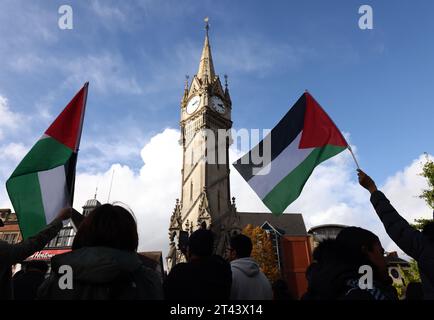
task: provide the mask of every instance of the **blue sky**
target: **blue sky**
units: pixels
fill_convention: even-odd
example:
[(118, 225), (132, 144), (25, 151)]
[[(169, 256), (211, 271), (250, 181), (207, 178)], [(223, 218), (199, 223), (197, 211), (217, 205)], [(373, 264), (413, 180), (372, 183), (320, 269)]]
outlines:
[[(305, 89), (309, 89), (342, 130), (351, 134), (351, 142), (357, 146), (361, 165), (381, 181), (423, 152), (433, 152), (432, 129), (434, 90), (434, 45), (429, 32), (434, 29), (433, 2), (349, 1), (218, 1), (146, 1), (72, 1), (74, 30), (59, 30), (57, 9), (64, 1), (1, 1), (0, 16), (1, 38), (0, 93), (8, 99), (10, 107), (15, 111), (29, 115), (46, 114), (40, 121), (32, 121), (31, 128), (13, 138), (30, 146), (85, 80), (91, 82), (82, 148), (97, 157), (103, 152), (88, 141), (128, 141), (131, 146), (139, 146), (154, 133), (166, 127), (176, 127), (179, 119), (179, 105), (185, 73), (192, 75), (196, 72), (204, 34), (203, 17), (211, 16), (211, 42), (216, 70), (220, 74), (228, 73), (233, 103), (233, 119), (236, 128), (272, 128)], [(360, 4), (371, 4), (374, 15), (374, 30), (360, 30), (358, 26)], [(125, 150), (120, 159), (134, 166), (138, 160)]]
[[(73, 8), (73, 30), (59, 30), (57, 9), (64, 1), (29, 1), (1, 0), (0, 7), (0, 96), (3, 100), (3, 119), (10, 119), (10, 123), (0, 120), (0, 145), (8, 156), (3, 160), (0, 170), (0, 182), (4, 190), (4, 181), (24, 155), (86, 80), (90, 82), (87, 110), (79, 158), (78, 173), (103, 177), (114, 164), (128, 166), (133, 176), (143, 169), (143, 147), (166, 128), (178, 129), (180, 100), (183, 92), (184, 76), (196, 74), (204, 38), (203, 17), (210, 16), (210, 37), (216, 73), (228, 75), (233, 107), (233, 119), (235, 128), (272, 128), (306, 89), (311, 92), (356, 147), (360, 164), (382, 185), (414, 162), (423, 152), (434, 153), (433, 131), (434, 107), (434, 42), (431, 37), (434, 26), (434, 1), (313, 1), (155, 1), (67, 1)], [(358, 28), (359, 8), (364, 3), (373, 7), (374, 30), (362, 30)]]

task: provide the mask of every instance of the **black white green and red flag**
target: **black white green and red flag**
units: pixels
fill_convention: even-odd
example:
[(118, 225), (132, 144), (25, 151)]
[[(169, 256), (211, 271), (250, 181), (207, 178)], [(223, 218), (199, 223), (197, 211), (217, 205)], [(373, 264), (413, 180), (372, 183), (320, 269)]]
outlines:
[[(324, 161), (336, 155), (349, 147), (341, 132), (330, 118), (310, 93), (305, 92), (289, 111), (262, 141), (246, 154), (235, 162), (234, 166), (273, 214), (279, 215), (294, 201), (299, 197), (306, 182), (312, 173), (315, 167)], [(252, 155), (262, 154), (262, 150), (267, 152), (263, 142), (268, 139), (271, 143), (271, 154), (269, 163), (256, 165), (252, 160)]]
[(72, 205), (74, 192), (75, 172), (78, 151), (83, 124), (88, 88), (88, 82), (83, 87), (74, 97), (19, 164), (6, 183), (7, 190), (11, 201), (17, 215), (23, 238), (27, 238), (37, 233), (53, 220), (61, 208)]

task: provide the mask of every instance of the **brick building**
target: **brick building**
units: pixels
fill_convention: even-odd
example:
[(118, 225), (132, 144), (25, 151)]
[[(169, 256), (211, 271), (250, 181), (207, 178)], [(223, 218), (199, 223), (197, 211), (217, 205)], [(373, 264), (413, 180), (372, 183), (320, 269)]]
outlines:
[(16, 214), (11, 211), (11, 209), (0, 209), (0, 240), (2, 240), (12, 244), (20, 242), (22, 239), (21, 233), (20, 231)]

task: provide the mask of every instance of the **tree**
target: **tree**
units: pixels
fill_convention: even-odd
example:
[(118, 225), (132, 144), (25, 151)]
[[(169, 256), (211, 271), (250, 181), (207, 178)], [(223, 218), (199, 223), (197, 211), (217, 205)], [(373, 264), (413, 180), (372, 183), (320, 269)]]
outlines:
[(421, 282), (420, 277), (419, 270), (417, 264), (417, 262), (413, 259), (411, 259), (409, 263), (411, 266), (407, 269), (402, 269), (399, 265), (398, 268), (403, 280), (403, 283), (399, 284), (393, 283), (394, 286), (397, 290), (399, 299), (403, 299), (405, 298), (405, 294), (406, 288), (410, 282)]
[(419, 219), (415, 219), (413, 224), (410, 225), (420, 231), (422, 231), (425, 225), (434, 220), (430, 219), (426, 219), (423, 218)]
[[(424, 199), (428, 206), (434, 209), (434, 162), (429, 158), (426, 153), (426, 161), (423, 166), (421, 176), (426, 177), (428, 185), (428, 189), (424, 189), (419, 197), (419, 198)], [(422, 231), (425, 225), (434, 220), (430, 219), (426, 219), (422, 218), (420, 219), (415, 219), (413, 224), (410, 224), (419, 231)]]
[(277, 258), (276, 253), (271, 240), (267, 232), (259, 227), (254, 227), (249, 224), (244, 228), (242, 233), (249, 237), (252, 241), (253, 247), (251, 256), (259, 265), (262, 272), (266, 275), (268, 279), (272, 282), (280, 278), (280, 273), (277, 262)]
[[(423, 165), (422, 172), (420, 175), (426, 178), (428, 183), (428, 189), (424, 189), (419, 197), (420, 198), (425, 200), (428, 206), (434, 209), (434, 162), (426, 155), (426, 163)], [(420, 276), (418, 268), (417, 263), (414, 259), (410, 259), (410, 268), (407, 270), (399, 269), (402, 275), (406, 286), (411, 282), (420, 282)], [(410, 225), (421, 232), (426, 224), (433, 221), (433, 219), (426, 219), (423, 218), (419, 219), (415, 219), (413, 224)], [(404, 296), (405, 292), (404, 287), (405, 286), (400, 284), (395, 286), (397, 289), (400, 297)]]
[(427, 160), (423, 167), (421, 175), (427, 179), (428, 185), (428, 189), (423, 190), (422, 194), (419, 197), (425, 200), (429, 207), (430, 206), (433, 210), (434, 208), (434, 164), (433, 160), (430, 159), (426, 153), (426, 160)]

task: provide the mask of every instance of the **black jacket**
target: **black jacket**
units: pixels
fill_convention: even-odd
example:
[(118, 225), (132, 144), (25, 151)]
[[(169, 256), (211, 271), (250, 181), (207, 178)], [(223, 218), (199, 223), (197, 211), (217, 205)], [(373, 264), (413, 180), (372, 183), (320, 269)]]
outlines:
[(11, 269), (11, 266), (21, 262), (34, 253), (43, 249), (50, 240), (55, 237), (62, 227), (62, 222), (59, 220), (55, 220), (42, 231), (36, 235), (25, 240), (17, 244), (10, 244), (4, 241), (0, 241), (0, 300), (5, 299), (12, 299)]
[[(128, 252), (105, 247), (86, 247), (63, 254), (52, 257), (51, 263), (52, 267), (51, 274), (38, 290), (38, 299), (59, 300), (158, 300), (163, 298), (161, 279), (156, 272), (145, 266), (142, 261), (135, 252)], [(66, 283), (63, 277), (66, 273), (59, 273), (60, 266), (70, 266), (72, 270), (72, 279), (73, 287), (65, 289), (59, 288), (59, 281)]]
[(434, 243), (419, 231), (414, 228), (402, 217), (398, 213), (383, 193), (379, 191), (374, 191), (371, 196), (371, 201), (386, 230), (386, 231), (393, 241), (408, 255), (417, 261), (419, 268), (425, 299), (434, 299)]
[(358, 272), (359, 267), (347, 259), (347, 253), (345, 248), (341, 246), (333, 238), (320, 243), (316, 250), (321, 250), (320, 262), (315, 262), (309, 266), (307, 274), (308, 282), (308, 290), (301, 300), (397, 300), (396, 292), (392, 285), (391, 279), (387, 279), (380, 281), (374, 277), (373, 282), (373, 288), (364, 290), (360, 289), (358, 282), (361, 276)]
[(15, 274), (12, 280), (13, 286), (14, 300), (36, 300), (37, 291), (40, 285), (44, 282), (45, 278), (45, 273), (41, 271), (37, 270), (33, 270), (25, 271), (21, 270)]
[(185, 300), (193, 301), (202, 300), (214, 301), (219, 300), (229, 300), (232, 281), (232, 272), (229, 262), (220, 257), (216, 256), (205, 257), (186, 263), (180, 263), (175, 266), (168, 275), (164, 284), (165, 297), (169, 300), (176, 300), (180, 301)]

